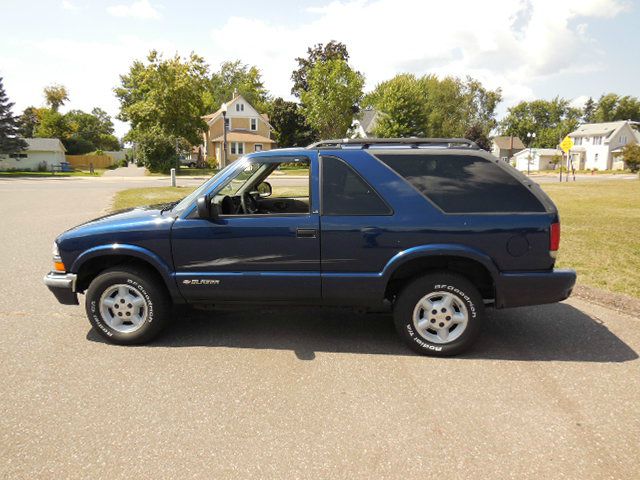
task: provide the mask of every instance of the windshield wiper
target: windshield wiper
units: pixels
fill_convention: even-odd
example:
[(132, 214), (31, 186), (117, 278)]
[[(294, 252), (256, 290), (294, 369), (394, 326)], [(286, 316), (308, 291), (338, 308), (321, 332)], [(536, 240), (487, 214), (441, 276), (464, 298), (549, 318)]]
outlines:
[(176, 201), (164, 204), (160, 210), (161, 213), (170, 210), (179, 203), (182, 199)]

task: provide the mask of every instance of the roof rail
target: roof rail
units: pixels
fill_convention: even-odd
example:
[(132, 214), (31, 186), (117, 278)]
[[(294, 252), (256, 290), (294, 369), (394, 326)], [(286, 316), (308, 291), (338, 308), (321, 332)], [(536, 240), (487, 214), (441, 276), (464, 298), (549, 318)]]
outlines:
[(311, 149), (335, 149), (349, 147), (358, 147), (365, 149), (378, 145), (399, 146), (405, 146), (411, 148), (418, 148), (421, 146), (428, 146), (444, 148), (455, 148), (480, 149), (476, 143), (470, 140), (462, 138), (424, 138), (411, 137), (407, 138), (359, 138), (349, 139), (351, 138), (325, 140), (311, 144), (306, 148)]

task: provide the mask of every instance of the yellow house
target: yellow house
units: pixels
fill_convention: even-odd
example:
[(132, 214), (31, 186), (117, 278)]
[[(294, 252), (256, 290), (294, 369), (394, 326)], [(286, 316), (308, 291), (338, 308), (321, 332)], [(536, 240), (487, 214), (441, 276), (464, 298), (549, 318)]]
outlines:
[[(206, 160), (216, 160), (219, 166), (223, 167), (244, 155), (252, 152), (273, 149), (275, 142), (270, 138), (272, 129), (266, 114), (261, 114), (241, 95), (234, 93), (233, 99), (225, 104), (216, 112), (203, 117), (208, 126), (204, 136), (204, 152)], [(224, 160), (224, 131), (223, 126), (226, 121), (227, 129), (226, 139), (227, 145), (227, 161)]]

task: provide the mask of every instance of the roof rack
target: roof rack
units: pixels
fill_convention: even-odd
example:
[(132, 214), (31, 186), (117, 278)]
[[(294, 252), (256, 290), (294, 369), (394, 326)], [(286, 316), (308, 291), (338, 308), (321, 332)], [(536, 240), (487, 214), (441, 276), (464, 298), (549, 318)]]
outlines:
[(402, 146), (410, 148), (419, 148), (422, 146), (429, 146), (437, 148), (453, 148), (480, 149), (476, 143), (470, 140), (462, 138), (411, 138), (351, 138), (325, 140), (309, 145), (307, 149), (327, 149), (358, 148), (366, 149), (372, 146), (384, 145), (391, 146)]

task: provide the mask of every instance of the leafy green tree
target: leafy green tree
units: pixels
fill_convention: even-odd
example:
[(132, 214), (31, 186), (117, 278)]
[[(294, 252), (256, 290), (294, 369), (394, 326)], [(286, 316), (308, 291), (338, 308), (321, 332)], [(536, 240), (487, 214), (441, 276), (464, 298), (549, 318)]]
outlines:
[(0, 78), (0, 153), (6, 154), (18, 152), (27, 148), (27, 144), (19, 135), (19, 128), (17, 120), (12, 111), (14, 103), (10, 102), (4, 88), (2, 76)]
[(264, 86), (260, 71), (257, 67), (244, 64), (238, 60), (231, 62), (225, 62), (221, 65), (220, 70), (212, 74), (205, 95), (206, 108), (209, 113), (215, 111), (224, 103), (229, 101), (233, 96), (236, 91), (240, 94), (252, 105), (260, 112), (264, 112), (267, 108), (267, 104), (269, 100), (268, 92)]
[(346, 44), (332, 40), (325, 45), (320, 43), (308, 48), (306, 57), (301, 57), (295, 58), (298, 64), (298, 68), (292, 72), (292, 79), (294, 84), (291, 90), (292, 94), (301, 99), (302, 93), (309, 90), (308, 76), (310, 71), (317, 63), (329, 60), (340, 60), (349, 61), (349, 55)]
[(36, 130), (41, 121), (43, 115), (48, 109), (34, 107), (29, 105), (17, 119), (19, 127), (20, 135), (25, 138), (34, 138)]
[(463, 137), (469, 140), (474, 141), (482, 150), (490, 151), (492, 146), (489, 138), (487, 134), (484, 130), (480, 125), (473, 125), (464, 133)]
[(410, 74), (401, 74), (378, 85), (365, 99), (365, 104), (376, 109), (380, 114), (374, 132), (377, 136), (388, 137), (424, 136), (433, 137), (456, 137), (471, 136), (483, 145), (487, 144), (490, 132), (496, 127), (495, 110), (501, 99), (501, 90), (492, 91), (484, 88), (480, 82), (471, 78), (463, 80), (452, 77), (441, 79), (434, 75), (429, 75), (418, 78)]
[(96, 150), (120, 150), (120, 145), (118, 140), (113, 134), (113, 124), (108, 114), (103, 110), (99, 108), (94, 108), (90, 114), (80, 110), (72, 110), (65, 114), (65, 117), (71, 130), (70, 136), (62, 141), (70, 154), (81, 154), (90, 152)]
[(44, 89), (45, 103), (55, 112), (57, 112), (60, 106), (64, 105), (69, 99), (67, 90), (63, 85), (54, 84), (49, 86)]
[(204, 98), (209, 83), (208, 66), (202, 58), (193, 53), (188, 58), (184, 59), (177, 55), (165, 60), (157, 51), (151, 51), (147, 58), (147, 62), (135, 61), (127, 74), (121, 76), (121, 85), (113, 90), (121, 105), (118, 119), (131, 123), (131, 131), (126, 135), (129, 140), (139, 140), (146, 131), (161, 132), (162, 138), (175, 137), (183, 138), (194, 145), (201, 140), (201, 133), (205, 131), (206, 125), (201, 116), (207, 113)]
[(638, 172), (640, 169), (640, 144), (628, 144), (623, 148), (622, 153), (622, 157), (625, 164), (632, 172)]
[(176, 136), (167, 135), (159, 126), (154, 126), (149, 129), (137, 132), (135, 146), (135, 153), (137, 162), (145, 166), (149, 171), (167, 173), (177, 164), (177, 146), (180, 141)]
[(583, 112), (582, 119), (584, 123), (592, 123), (597, 104), (596, 106), (596, 102), (595, 102), (592, 97), (589, 97), (585, 103), (583, 108)]
[(426, 93), (415, 76), (411, 74), (401, 74), (376, 86), (373, 92), (367, 95), (364, 103), (374, 108), (379, 114), (373, 133), (376, 137), (387, 138), (417, 136), (424, 136), (427, 124), (427, 112), (425, 108)]
[(308, 90), (301, 92), (302, 109), (309, 125), (318, 132), (321, 138), (340, 138), (346, 136), (363, 95), (364, 76), (352, 69), (345, 60), (338, 59), (317, 62), (307, 73)]
[(281, 98), (276, 98), (270, 105), (268, 110), (269, 114), (269, 120), (274, 129), (275, 139), (279, 147), (297, 147), (306, 146), (318, 139), (317, 135), (307, 123), (299, 104), (295, 102), (286, 101)]
[(640, 99), (630, 96), (621, 96), (613, 93), (609, 93), (601, 96), (598, 102), (593, 115), (593, 121), (598, 122), (608, 122), (624, 120), (640, 121)]
[[(538, 100), (527, 102), (522, 102), (508, 109), (507, 116), (499, 123), (502, 135), (509, 135), (518, 136), (527, 147), (546, 148), (555, 148), (565, 136), (577, 127), (583, 112), (578, 109), (571, 107), (566, 99), (557, 97), (550, 101)], [(536, 138), (527, 137), (527, 133), (536, 133)]]
[(73, 132), (71, 125), (66, 117), (53, 109), (43, 109), (41, 120), (35, 130), (35, 137), (44, 138), (57, 138), (63, 141), (69, 137), (70, 137)]

